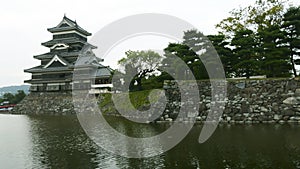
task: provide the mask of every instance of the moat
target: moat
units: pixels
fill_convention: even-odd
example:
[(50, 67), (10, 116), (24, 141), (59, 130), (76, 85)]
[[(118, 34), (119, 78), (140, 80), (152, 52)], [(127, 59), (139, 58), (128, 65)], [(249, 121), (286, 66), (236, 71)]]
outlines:
[[(203, 144), (197, 142), (202, 125), (195, 125), (187, 137), (178, 145), (169, 151), (161, 155), (149, 158), (139, 159), (129, 159), (111, 154), (100, 148), (89, 139), (84, 132), (78, 122), (76, 116), (40, 116), (18, 115), (8, 115), (0, 114), (0, 168), (300, 168), (300, 124), (276, 124), (236, 125), (223, 124), (219, 126), (214, 134), (208, 141)], [(160, 133), (169, 127), (170, 123), (156, 124), (140, 124), (132, 123), (123, 119), (108, 116), (107, 121), (116, 128), (137, 137), (146, 137)]]

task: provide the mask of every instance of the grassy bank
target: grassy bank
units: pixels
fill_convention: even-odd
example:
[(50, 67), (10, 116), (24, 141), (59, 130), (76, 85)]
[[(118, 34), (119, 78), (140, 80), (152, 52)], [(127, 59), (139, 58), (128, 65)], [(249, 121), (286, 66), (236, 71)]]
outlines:
[[(150, 92), (154, 90), (144, 90), (142, 91), (138, 91), (126, 93), (122, 93), (114, 94), (114, 101), (118, 102), (119, 106), (122, 110), (129, 111), (133, 111), (132, 107), (128, 105), (127, 99), (128, 93), (132, 106), (136, 109), (141, 110), (148, 109), (150, 105), (150, 102), (155, 102), (159, 98), (159, 94), (157, 94), (157, 91), (153, 91), (155, 92), (150, 96)], [(112, 94), (108, 93), (104, 93), (106, 94), (101, 94), (99, 97), (99, 106), (104, 114), (107, 113), (115, 113), (116, 111), (112, 97)]]

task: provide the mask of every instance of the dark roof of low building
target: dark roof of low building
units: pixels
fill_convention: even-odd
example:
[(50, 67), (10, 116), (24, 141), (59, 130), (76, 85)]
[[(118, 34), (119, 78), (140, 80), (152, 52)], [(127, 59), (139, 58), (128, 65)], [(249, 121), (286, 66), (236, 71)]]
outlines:
[(75, 30), (87, 36), (89, 36), (92, 34), (88, 32), (79, 26), (76, 21), (74, 21), (65, 16), (64, 16), (62, 20), (57, 26), (52, 28), (48, 28), (47, 30), (52, 33), (58, 32), (67, 31)]
[(104, 67), (97, 69), (96, 76), (96, 77), (107, 76), (108, 77), (112, 75), (112, 73), (110, 69), (108, 68), (110, 67)]

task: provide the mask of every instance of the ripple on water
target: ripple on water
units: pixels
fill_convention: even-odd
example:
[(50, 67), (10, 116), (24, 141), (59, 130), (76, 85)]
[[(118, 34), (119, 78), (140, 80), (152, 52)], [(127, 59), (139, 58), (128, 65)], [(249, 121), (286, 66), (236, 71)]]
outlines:
[[(0, 168), (152, 168), (260, 168), (300, 168), (300, 125), (250, 125), (252, 126), (233, 125), (229, 126), (225, 125), (220, 126), (209, 140), (201, 145), (197, 141), (201, 130), (201, 126), (195, 126), (187, 137), (179, 144), (168, 152), (155, 157), (140, 159), (130, 159), (111, 154), (99, 147), (91, 140), (87, 136), (81, 128), (75, 116), (35, 116), (13, 115), (0, 115)], [(133, 125), (121, 119), (110, 119), (117, 129), (126, 133), (137, 136), (149, 136), (154, 135), (170, 127), (164, 124), (146, 125)], [(121, 139), (119, 144), (125, 144)]]

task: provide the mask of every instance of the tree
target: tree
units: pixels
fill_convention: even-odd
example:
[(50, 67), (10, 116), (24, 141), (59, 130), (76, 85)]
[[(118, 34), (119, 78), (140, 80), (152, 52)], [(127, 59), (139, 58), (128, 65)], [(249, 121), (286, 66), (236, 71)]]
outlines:
[(17, 90), (19, 91), (15, 94), (9, 93), (5, 93), (3, 96), (2, 102), (3, 101), (7, 101), (12, 104), (16, 104), (23, 100), (24, 99), (26, 95), (24, 91), (22, 90)]
[(23, 100), (26, 96), (25, 92), (23, 90), (19, 90), (18, 89), (17, 94), (14, 95), (15, 104), (16, 104)]
[(284, 15), (282, 27), (284, 30), (285, 37), (284, 41), (286, 46), (289, 50), (290, 63), (292, 64), (292, 68), (294, 76), (295, 76), (296, 78), (297, 74), (295, 66), (295, 62), (297, 62), (298, 61), (294, 59), (298, 56), (300, 56), (300, 6), (298, 7), (290, 7)]
[(254, 32), (248, 29), (243, 29), (245, 30), (240, 30), (236, 32), (234, 37), (231, 42), (231, 44), (235, 47), (233, 50), (234, 54), (236, 58), (236, 63), (233, 67), (237, 76), (244, 76), (248, 78), (253, 75), (257, 75), (259, 71), (259, 64), (256, 49), (257, 44), (254, 38), (255, 34), (254, 36)]
[[(215, 70), (219, 69), (218, 60), (219, 58), (213, 57), (218, 55), (215, 49), (216, 45), (222, 54), (225, 60), (225, 58), (230, 56), (230, 49), (226, 45), (228, 44), (224, 41), (225, 37), (220, 35), (218, 36), (213, 36), (213, 35), (206, 37), (203, 33), (193, 29), (184, 32), (183, 40), (185, 40), (181, 43), (170, 43), (167, 48), (164, 49), (166, 58), (164, 59), (163, 63), (172, 63), (174, 66), (174, 72), (177, 72), (177, 74), (183, 74), (178, 77), (183, 79), (183, 81), (185, 76), (191, 72), (187, 71), (183, 71), (182, 65), (177, 63), (179, 61), (174, 61), (174, 64), (171, 60), (174, 55), (181, 59), (189, 68), (192, 72), (196, 80), (204, 79), (208, 79), (209, 77), (207, 70), (207, 68), (215, 68)], [(211, 44), (210, 38), (215, 41)]]
[(222, 20), (219, 24), (215, 26), (220, 29), (223, 34), (227, 36), (227, 38), (232, 39), (236, 32), (238, 31), (247, 29), (253, 31), (254, 33), (258, 32), (259, 29), (263, 29), (264, 27), (268, 27), (271, 25), (277, 25), (281, 23), (283, 14), (284, 14), (284, 10), (286, 5), (286, 1), (282, 0), (256, 0), (256, 2), (252, 5), (243, 8), (241, 7), (237, 9), (235, 9), (230, 12), (231, 16)]
[[(174, 69), (173, 70), (172, 72), (176, 73), (176, 79), (185, 80), (186, 74), (190, 73), (194, 73), (193, 74), (196, 80), (203, 79), (207, 79), (208, 77), (207, 71), (206, 71), (205, 67), (199, 57), (192, 48), (192, 47), (185, 45), (187, 44), (174, 43), (170, 43), (167, 48), (164, 49), (165, 53), (165, 58), (163, 61), (163, 65), (166, 65), (166, 63), (171, 64), (170, 66)], [(188, 67), (192, 72), (188, 72), (188, 71), (184, 72), (183, 70), (186, 70), (182, 67), (185, 65), (180, 64), (178, 60), (173, 57), (175, 56), (181, 59)], [(172, 77), (168, 77), (169, 80)]]
[(170, 43), (164, 50), (164, 51), (168, 57), (168, 53), (170, 56), (171, 54), (176, 56), (183, 60), (186, 63), (191, 62), (195, 62), (193, 61), (199, 57), (197, 55), (188, 45), (179, 43)]
[(290, 76), (291, 64), (289, 63), (288, 50), (285, 46), (282, 46), (284, 35), (283, 31), (280, 30), (280, 26), (278, 25), (271, 25), (271, 26), (260, 29), (258, 33), (259, 41), (258, 54), (262, 56), (260, 58), (262, 73), (264, 74), (268, 77), (288, 77)]
[(200, 79), (208, 79), (209, 77), (207, 70), (208, 66), (211, 68), (213, 67), (217, 69), (219, 67), (215, 56), (217, 56), (217, 52), (215, 50), (213, 45), (210, 41), (208, 37), (204, 36), (204, 34), (203, 33), (193, 29), (185, 32), (184, 31), (184, 35), (183, 40), (184, 38), (183, 44), (185, 44), (189, 46), (192, 51), (196, 52), (196, 58), (190, 64), (190, 66), (194, 75), (197, 80)]
[[(285, 11), (286, 1), (280, 0), (257, 0), (254, 5), (243, 8), (236, 9), (230, 12), (231, 16), (221, 21), (217, 26), (217, 27), (222, 29), (221, 32), (226, 35), (227, 40), (230, 41), (233, 49), (238, 58), (238, 63), (234, 64), (239, 76), (249, 74), (253, 75), (258, 73), (267, 75), (267, 77), (285, 77), (290, 76), (289, 72), (291, 68), (286, 53), (288, 53), (286, 48), (283, 44), (284, 34), (280, 29), (283, 19), (283, 15)], [(247, 36), (245, 31), (251, 31), (251, 38), (246, 38)], [(247, 48), (253, 50), (247, 52)], [(243, 53), (248, 56), (242, 57)], [(251, 52), (253, 57), (249, 58)], [(247, 40), (250, 44), (245, 43)]]
[[(148, 51), (129, 51), (125, 52), (126, 56), (126, 57), (118, 61), (119, 65), (123, 66), (125, 72), (125, 83), (129, 83), (130, 90), (133, 90), (134, 86), (136, 86), (138, 90), (142, 90), (142, 79), (151, 76), (154, 72), (159, 70), (158, 69), (159, 65), (162, 59), (162, 56), (155, 52), (150, 50), (146, 50)], [(126, 82), (126, 80), (130, 78), (130, 76), (134, 76), (133, 80), (129, 82), (128, 81)]]
[(13, 103), (14, 101), (14, 95), (11, 93), (6, 93), (3, 95), (3, 99), (6, 101), (9, 101), (9, 103)]
[(230, 43), (226, 41), (226, 39), (225, 35), (221, 34), (217, 34), (219, 35), (209, 35), (207, 36), (212, 43), (220, 58), (222, 62), (226, 76), (227, 77), (231, 77), (235, 75), (234, 68), (233, 70), (233, 65), (236, 64), (237, 59), (234, 57), (232, 49), (229, 48), (230, 44)]
[(201, 32), (195, 29), (193, 29), (191, 30), (185, 31), (184, 33), (183, 40), (184, 38), (183, 44), (188, 46), (191, 50), (197, 53), (202, 51), (210, 47), (210, 43), (208, 38)]
[[(167, 48), (164, 49), (165, 54), (165, 58), (162, 62), (164, 66), (168, 66), (168, 69), (173, 71), (170, 72), (176, 73), (173, 75), (176, 75), (176, 79), (185, 80), (186, 74), (191, 72), (185, 71), (183, 70), (185, 70), (183, 66), (180, 62), (181, 61), (175, 58), (177, 57), (183, 61), (185, 65), (187, 65), (194, 75), (196, 79), (203, 79), (203, 75), (202, 77), (203, 72), (200, 67), (202, 66), (205, 70), (204, 66), (200, 64), (199, 57), (190, 47), (185, 44), (177, 43), (170, 43)], [(170, 76), (166, 79), (171, 79), (172, 77)]]

